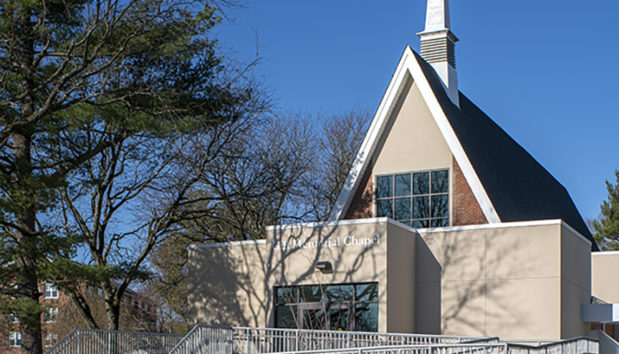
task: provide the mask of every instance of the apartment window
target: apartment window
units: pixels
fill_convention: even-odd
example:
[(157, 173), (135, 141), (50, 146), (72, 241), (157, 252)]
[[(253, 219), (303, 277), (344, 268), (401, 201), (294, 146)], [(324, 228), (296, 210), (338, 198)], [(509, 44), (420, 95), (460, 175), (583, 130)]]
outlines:
[(276, 305), (275, 324), (277, 328), (294, 328), (340, 330), (352, 330), (369, 332), (378, 330), (378, 283), (359, 283), (357, 284), (342, 284), (312, 285), (276, 288)]
[(58, 335), (55, 333), (47, 333), (45, 337), (44, 338), (44, 346), (49, 348), (56, 344), (58, 341)]
[(17, 315), (13, 313), (10, 313), (9, 316), (9, 322), (12, 323), (19, 323), (19, 319)]
[(50, 299), (54, 299), (58, 298), (58, 289), (55, 285), (50, 283), (46, 283), (45, 286), (44, 294), (45, 298)]
[(417, 228), (449, 226), (449, 173), (447, 169), (442, 170), (424, 171), (417, 172), (378, 176), (376, 182), (377, 186), (375, 191), (377, 216), (381, 218), (385, 216)]
[(56, 322), (58, 317), (58, 308), (47, 308), (43, 313), (43, 321), (47, 323)]
[(9, 347), (21, 347), (21, 343), (22, 339), (21, 334), (20, 332), (10, 332), (9, 335)]

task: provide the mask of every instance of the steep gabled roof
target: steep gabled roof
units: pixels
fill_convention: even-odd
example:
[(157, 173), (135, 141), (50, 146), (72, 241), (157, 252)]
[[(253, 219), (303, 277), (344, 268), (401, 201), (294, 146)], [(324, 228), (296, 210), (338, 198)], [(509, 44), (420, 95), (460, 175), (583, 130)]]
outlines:
[(553, 219), (561, 219), (592, 242), (592, 248), (597, 251), (597, 246), (568, 192), (553, 176), (491, 119), (460, 92), (460, 108), (450, 101), (437, 74), (419, 55), (407, 47), (383, 99), (371, 124), (357, 157), (341, 191), (330, 217), (331, 220), (341, 219), (349, 205), (382, 135), (394, 105), (401, 92), (407, 73), (418, 83), (420, 91), (438, 126), (461, 169), (489, 223)]

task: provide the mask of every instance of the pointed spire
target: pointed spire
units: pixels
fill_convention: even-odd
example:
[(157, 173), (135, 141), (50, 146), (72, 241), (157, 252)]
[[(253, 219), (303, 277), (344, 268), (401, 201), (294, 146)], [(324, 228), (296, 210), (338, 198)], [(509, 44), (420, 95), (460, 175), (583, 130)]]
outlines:
[(447, 0), (429, 0), (428, 2), (426, 20), (426, 24), (424, 32), (432, 32), (445, 30), (450, 28), (449, 8)]
[(426, 20), (426, 26), (423, 32), (418, 33), (421, 43), (421, 55), (426, 61), (432, 65), (442, 81), (448, 95), (453, 103), (459, 106), (459, 98), (455, 57), (455, 44), (458, 40), (456, 36), (450, 31), (450, 24), (449, 5), (448, 0), (428, 0)]

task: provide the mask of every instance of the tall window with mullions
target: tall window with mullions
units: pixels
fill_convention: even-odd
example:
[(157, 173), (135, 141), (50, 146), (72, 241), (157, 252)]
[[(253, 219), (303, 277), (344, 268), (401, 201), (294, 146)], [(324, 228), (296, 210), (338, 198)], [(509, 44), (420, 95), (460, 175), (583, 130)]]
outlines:
[(376, 190), (376, 208), (378, 217), (388, 217), (414, 227), (419, 228), (449, 226), (449, 173), (447, 169), (424, 171), (378, 176)]

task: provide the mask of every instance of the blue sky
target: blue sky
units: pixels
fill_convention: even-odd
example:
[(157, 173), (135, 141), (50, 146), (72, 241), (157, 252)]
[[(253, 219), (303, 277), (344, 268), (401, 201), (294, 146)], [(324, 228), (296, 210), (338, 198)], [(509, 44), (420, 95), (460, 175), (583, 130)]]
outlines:
[[(604, 180), (614, 181), (614, 171), (619, 166), (619, 0), (524, 0), (514, 1), (492, 0), (451, 0), (451, 29), (461, 41), (455, 47), (460, 90), (488, 114), (527, 150), (567, 188), (585, 218), (599, 215), (599, 205), (607, 196)], [(245, 62), (261, 57), (256, 73), (271, 91), (277, 105), (284, 111), (316, 113), (343, 112), (355, 107), (375, 112), (402, 52), (407, 44), (418, 52), (419, 42), (415, 34), (424, 28), (426, 0), (390, 0), (386, 1), (340, 0), (247, 0), (244, 8), (226, 11), (231, 20), (218, 27), (217, 35), (222, 45), (235, 57)]]

